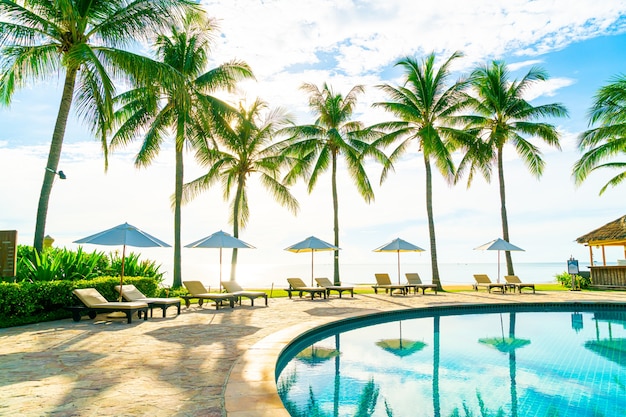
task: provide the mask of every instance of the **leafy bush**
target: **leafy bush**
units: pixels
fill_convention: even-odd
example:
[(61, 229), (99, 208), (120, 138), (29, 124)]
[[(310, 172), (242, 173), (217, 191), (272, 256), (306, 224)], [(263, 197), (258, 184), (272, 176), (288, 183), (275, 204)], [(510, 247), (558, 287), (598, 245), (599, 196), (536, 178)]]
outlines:
[[(71, 291), (76, 288), (95, 288), (108, 300), (112, 301), (117, 300), (119, 294), (115, 291), (114, 286), (119, 284), (121, 278), (108, 276), (87, 280), (59, 280), (10, 283), (0, 281), (0, 297), (3, 301), (0, 305), (0, 328), (71, 317), (71, 313), (65, 310), (63, 307), (80, 304), (74, 296)], [(153, 277), (124, 277), (124, 284), (133, 284), (148, 297), (154, 297), (160, 294), (158, 280)]]
[[(563, 286), (571, 288), (572, 280), (572, 275), (565, 271), (561, 273), (556, 275), (555, 276), (556, 280)], [(574, 275), (576, 284), (576, 288), (586, 289), (590, 286), (591, 280), (589, 276)]]

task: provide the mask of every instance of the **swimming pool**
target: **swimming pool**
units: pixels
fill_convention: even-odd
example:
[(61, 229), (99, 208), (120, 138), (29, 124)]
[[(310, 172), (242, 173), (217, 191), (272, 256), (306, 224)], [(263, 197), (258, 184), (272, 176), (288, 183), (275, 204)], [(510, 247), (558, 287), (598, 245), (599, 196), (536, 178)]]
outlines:
[(561, 303), (514, 306), (475, 305), (425, 309), (380, 314), (327, 325), (304, 334), (287, 347), (279, 359), (277, 370), (277, 387), (283, 403), (292, 416), (382, 416), (485, 417), (489, 416), (594, 417), (626, 416), (626, 305)]

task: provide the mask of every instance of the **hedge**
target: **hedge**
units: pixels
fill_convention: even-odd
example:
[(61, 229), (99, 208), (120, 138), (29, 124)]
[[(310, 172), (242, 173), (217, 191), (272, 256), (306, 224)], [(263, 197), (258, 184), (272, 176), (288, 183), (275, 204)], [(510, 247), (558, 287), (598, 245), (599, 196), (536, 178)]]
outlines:
[[(0, 282), (0, 328), (3, 328), (71, 317), (71, 313), (63, 308), (66, 306), (80, 305), (78, 299), (71, 293), (74, 288), (96, 288), (108, 301), (116, 301), (119, 295), (113, 286), (119, 285), (120, 277), (96, 277), (95, 279), (70, 281), (66, 280), (23, 282), (12, 283)], [(144, 294), (148, 297), (156, 297), (163, 296), (164, 289), (159, 288), (160, 279), (152, 277), (124, 277), (124, 284), (133, 284)]]

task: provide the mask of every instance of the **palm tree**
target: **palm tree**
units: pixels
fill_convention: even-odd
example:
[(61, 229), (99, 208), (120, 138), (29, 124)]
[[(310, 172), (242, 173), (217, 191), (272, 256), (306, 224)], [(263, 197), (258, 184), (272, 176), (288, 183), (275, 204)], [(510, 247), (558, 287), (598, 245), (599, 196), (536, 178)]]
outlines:
[[(497, 165), (500, 196), (503, 239), (509, 242), (509, 231), (506, 206), (503, 155), (505, 144), (511, 144), (533, 175), (540, 178), (545, 164), (541, 157), (541, 151), (523, 136), (537, 137), (549, 145), (560, 149), (558, 131), (554, 126), (537, 120), (547, 117), (565, 117), (569, 114), (563, 105), (556, 103), (534, 106), (524, 99), (524, 95), (531, 86), (548, 79), (547, 73), (539, 67), (532, 67), (521, 80), (510, 80), (510, 74), (505, 63), (501, 61), (493, 61), (477, 68), (471, 74), (471, 83), (478, 97), (473, 102), (473, 107), (476, 114), (465, 117), (469, 123), (468, 130), (476, 133), (476, 139), (459, 165), (457, 181), (465, 170), (469, 170), (468, 187), (470, 184), (475, 170), (479, 170), (489, 182), (492, 165)], [(515, 275), (510, 252), (505, 251), (508, 275)]]
[(447, 86), (450, 75), (450, 65), (456, 59), (462, 56), (460, 52), (455, 52), (436, 70), (435, 65), (435, 56), (433, 52), (420, 62), (410, 57), (403, 58), (395, 64), (402, 67), (405, 73), (404, 85), (395, 87), (387, 84), (379, 86), (388, 96), (391, 101), (375, 103), (374, 106), (381, 107), (395, 115), (399, 120), (377, 124), (377, 128), (390, 132), (375, 142), (385, 146), (399, 141), (398, 145), (391, 153), (390, 160), (395, 161), (408, 150), (411, 143), (416, 142), (419, 150), (422, 154), (426, 173), (426, 206), (429, 226), (432, 281), (441, 290), (441, 283), (438, 268), (435, 229), (432, 202), (432, 167), (433, 163), (447, 181), (452, 182), (455, 172), (449, 144), (454, 140), (462, 140), (466, 133), (455, 128), (456, 122), (454, 115), (465, 106), (467, 98), (463, 91), (466, 85), (462, 79)]
[[(578, 145), (581, 152), (585, 152), (581, 158), (574, 166), (573, 173), (576, 184), (581, 184), (591, 172), (599, 168), (626, 169), (626, 162), (603, 162), (619, 154), (626, 155), (626, 75), (620, 75), (615, 77), (598, 91), (594, 98), (594, 102), (589, 112), (590, 125), (601, 123), (598, 127), (585, 131), (580, 135)], [(626, 170), (611, 178), (601, 189), (599, 195), (603, 194), (609, 186), (616, 186), (626, 178)]]
[(182, 283), (181, 258), (181, 210), (184, 174), (183, 153), (186, 146), (193, 147), (213, 129), (219, 128), (227, 114), (233, 110), (226, 103), (210, 95), (220, 89), (232, 90), (238, 80), (252, 76), (252, 72), (244, 62), (232, 61), (205, 72), (215, 26), (213, 22), (200, 13), (191, 13), (186, 16), (182, 28), (171, 26), (171, 34), (160, 34), (155, 42), (157, 58), (174, 71), (182, 82), (170, 83), (155, 78), (152, 83), (141, 85), (118, 96), (117, 100), (120, 106), (116, 113), (118, 128), (111, 142), (111, 149), (126, 145), (142, 135), (143, 142), (135, 160), (136, 167), (147, 167), (158, 154), (163, 142), (173, 136), (175, 144), (175, 190), (172, 202), (174, 213), (174, 268), (173, 287), (180, 287)]
[(113, 97), (115, 90), (113, 76), (125, 75), (139, 82), (151, 79), (165, 77), (166, 73), (150, 59), (123, 49), (136, 40), (144, 40), (157, 30), (176, 20), (184, 9), (196, 8), (194, 4), (185, 0), (138, 0), (134, 1), (84, 0), (61, 0), (52, 2), (47, 0), (24, 0), (16, 1), (2, 0), (0, 4), (0, 13), (3, 17), (0, 23), (0, 100), (5, 106), (10, 103), (15, 90), (39, 79), (45, 79), (56, 73), (64, 75), (63, 91), (53, 132), (39, 200), (34, 238), (34, 246), (37, 251), (42, 251), (49, 200), (61, 153), (65, 131), (73, 98), (77, 101), (79, 115), (101, 139), (106, 144), (106, 135), (113, 111)]
[[(277, 179), (281, 169), (290, 160), (286, 155), (279, 153), (277, 148), (271, 145), (278, 130), (286, 126), (289, 121), (287, 114), (282, 109), (269, 109), (267, 103), (258, 99), (247, 109), (241, 103), (237, 113), (230, 116), (224, 128), (216, 132), (216, 141), (220, 148), (214, 146), (213, 142), (206, 140), (199, 145), (195, 157), (201, 165), (209, 168), (207, 173), (185, 185), (184, 190), (184, 199), (186, 203), (220, 179), (224, 189), (224, 198), (228, 200), (234, 187), (234, 197), (231, 203), (231, 221), (233, 225), (233, 237), (239, 237), (239, 230), (247, 225), (249, 218), (249, 209), (247, 193), (249, 177), (253, 174), (258, 174), (261, 183), (281, 205), (285, 206), (295, 213), (298, 209), (298, 203), (284, 184)], [(237, 249), (233, 248), (230, 280), (236, 280)]]
[[(337, 180), (338, 158), (343, 155), (349, 173), (360, 194), (368, 203), (374, 200), (374, 194), (363, 164), (365, 156), (372, 155), (380, 160), (382, 154), (371, 147), (368, 139), (372, 133), (360, 122), (351, 120), (357, 103), (357, 96), (364, 92), (364, 87), (359, 85), (352, 88), (345, 97), (341, 93), (337, 93), (326, 83), (320, 88), (312, 84), (306, 83), (300, 88), (309, 94), (309, 106), (316, 116), (314, 124), (287, 127), (282, 131), (291, 137), (279, 146), (286, 146), (285, 152), (299, 156), (299, 161), (287, 175), (287, 180), (292, 181), (301, 176), (306, 177), (308, 192), (312, 191), (320, 175), (330, 167), (334, 218), (334, 245), (339, 247), (339, 213)], [(339, 250), (334, 250), (334, 285), (340, 285), (339, 258)]]

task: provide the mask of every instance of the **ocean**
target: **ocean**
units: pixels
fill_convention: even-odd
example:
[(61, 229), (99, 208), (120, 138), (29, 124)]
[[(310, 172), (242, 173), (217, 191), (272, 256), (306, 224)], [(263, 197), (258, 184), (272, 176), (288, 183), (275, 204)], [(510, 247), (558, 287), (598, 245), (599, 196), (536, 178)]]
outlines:
[[(304, 262), (300, 264), (266, 264), (260, 265), (238, 264), (236, 279), (243, 287), (254, 288), (282, 288), (287, 286), (286, 277), (300, 277), (307, 283), (311, 282), (311, 264)], [(469, 285), (474, 282), (473, 274), (487, 274), (495, 283), (498, 279), (498, 267), (497, 262), (491, 263), (442, 263), (438, 264), (440, 278), (443, 286), (450, 285)], [(394, 263), (384, 264), (340, 264), (340, 276), (343, 284), (350, 285), (375, 283), (374, 273), (388, 273), (394, 283), (398, 281), (398, 265)], [(556, 282), (555, 276), (567, 271), (567, 262), (528, 263), (514, 262), (515, 273), (523, 282), (536, 283), (547, 283)], [(200, 280), (208, 287), (215, 288), (219, 283), (219, 264), (204, 265), (202, 270), (183, 267), (183, 280)], [(409, 272), (418, 272), (423, 282), (430, 283), (432, 278), (430, 263), (404, 263), (400, 265), (401, 282), (405, 282), (404, 273)], [(333, 278), (333, 266), (329, 263), (314, 263), (314, 277), (324, 277)], [(223, 264), (222, 273), (222, 280), (228, 280), (230, 276), (230, 264)], [(507, 271), (505, 263), (501, 261), (500, 270), (500, 280), (503, 281)], [(580, 263), (580, 271), (587, 271), (589, 264)], [(163, 285), (167, 286), (171, 285), (171, 277), (165, 277)]]

